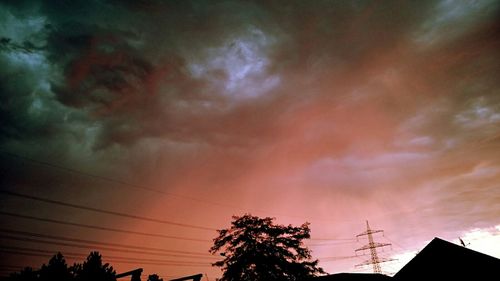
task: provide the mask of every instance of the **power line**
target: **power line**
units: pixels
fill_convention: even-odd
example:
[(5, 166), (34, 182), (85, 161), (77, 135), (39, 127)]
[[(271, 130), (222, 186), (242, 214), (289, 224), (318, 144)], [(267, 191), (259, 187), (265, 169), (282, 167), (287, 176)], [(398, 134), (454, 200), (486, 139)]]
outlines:
[[(333, 238), (319, 238), (321, 239), (314, 238), (310, 238), (309, 241), (317, 241), (320, 243), (315, 243), (309, 244), (307, 244), (311, 246), (316, 245), (321, 245), (340, 244), (349, 244), (355, 243), (359, 242), (355, 239), (345, 239), (341, 238), (337, 239)], [(332, 241), (330, 242), (327, 241)]]
[[(51, 241), (25, 237), (18, 237), (0, 234), (0, 238), (19, 241), (45, 244), (63, 246), (78, 248), (85, 249), (95, 249), (95, 246), (91, 245), (70, 243), (66, 242)], [(145, 255), (163, 256), (185, 258), (209, 259), (209, 257), (196, 256), (190, 255), (174, 254), (151, 252), (142, 251), (136, 250), (124, 249), (120, 249), (104, 246), (99, 246), (99, 249), (109, 251), (116, 252), (131, 253)]]
[[(211, 264), (207, 263), (208, 264), (203, 263), (195, 264), (190, 264), (170, 263), (164, 263), (146, 262), (139, 262), (142, 264), (150, 265), (167, 266), (186, 267), (211, 267)], [(108, 261), (113, 262), (118, 264), (122, 263), (131, 264), (137, 264), (137, 262), (133, 261), (120, 261), (110, 260)]]
[[(59, 251), (53, 251), (38, 249), (28, 248), (24, 247), (8, 246), (0, 246), (0, 251), (4, 250), (9, 251), (29, 251), (39, 253), (43, 253), (50, 254), (53, 256)], [(81, 253), (65, 252), (65, 255), (70, 256), (87, 256), (89, 255)]]
[[(216, 231), (218, 229), (203, 226), (199, 226), (191, 224), (187, 224), (151, 218), (134, 215), (91, 207), (45, 198), (40, 197), (7, 190), (0, 190), (0, 192), (8, 195), (52, 204), (79, 209), (112, 215), (135, 219), (179, 226), (204, 230)], [(77, 226), (112, 231), (129, 233), (133, 234), (153, 236), (176, 239), (189, 240), (203, 242), (212, 242), (209, 240), (200, 239), (171, 236), (159, 234), (148, 234), (148, 233), (114, 229), (105, 227), (91, 226), (83, 224), (57, 221), (56, 220), (16, 214), (13, 213), (0, 211), (0, 214), (11, 216), (23, 217), (24, 218), (50, 222)], [(308, 240), (317, 241), (356, 241), (352, 238), (311, 238)]]
[[(131, 231), (98, 226), (83, 224), (70, 222), (38, 217), (18, 214), (4, 211), (0, 211), (0, 215), (3, 215), (39, 221), (67, 225), (93, 229), (110, 231), (124, 233), (141, 235), (148, 236), (165, 238), (185, 240), (189, 241), (206, 242), (211, 242), (208, 240), (196, 239), (192, 238), (188, 238), (158, 234), (141, 232)], [(349, 244), (356, 243), (356, 241), (346, 241), (344, 242), (327, 243), (315, 244), (308, 244), (307, 246), (311, 247), (318, 246), (332, 246)], [(341, 241), (354, 239), (340, 239), (342, 238), (326, 239), (325, 237), (324, 241), (329, 240), (343, 240)]]
[[(122, 257), (119, 256), (105, 255), (106, 260), (125, 260), (141, 262), (158, 262), (173, 263), (188, 264), (192, 263), (201, 264), (205, 264), (198, 261), (181, 261), (175, 260), (153, 259), (144, 258)], [(13, 251), (43, 253), (54, 255), (54, 251), (47, 250), (22, 247), (4, 246), (0, 246), (0, 251), (2, 250)], [(62, 256), (79, 256), (86, 257), (89, 255), (84, 253), (65, 252)]]
[(23, 266), (19, 266), (5, 265), (0, 265), (0, 271), (7, 272), (15, 272), (23, 270), (23, 269), (27, 267)]
[(211, 240), (203, 239), (189, 238), (177, 236), (159, 234), (142, 232), (133, 231), (100, 226), (84, 224), (52, 219), (38, 217), (32, 216), (13, 213), (10, 212), (0, 211), (0, 215), (2, 215), (20, 218), (33, 220), (37, 221), (53, 223), (57, 224), (74, 226), (79, 227), (100, 230), (123, 233), (139, 235), (162, 238), (182, 240), (200, 242), (211, 242)]
[(115, 179), (82, 171), (80, 170), (70, 168), (47, 162), (24, 156), (1, 150), (0, 152), (14, 158), (16, 158), (33, 163), (39, 165), (48, 167), (63, 171), (68, 173), (80, 175), (100, 180), (114, 183), (126, 186), (137, 189), (145, 190), (158, 193), (190, 200), (194, 200), (198, 201), (198, 199), (172, 193), (170, 193), (140, 185), (135, 184)]
[(0, 268), (25, 268), (25, 266), (22, 266), (18, 265), (20, 266), (14, 265), (6, 265), (0, 264)]
[(118, 262), (130, 261), (144, 263), (150, 262), (153, 263), (160, 263), (165, 264), (169, 263), (173, 264), (177, 264), (194, 265), (194, 264), (199, 265), (210, 265), (212, 264), (208, 262), (192, 261), (182, 261), (172, 260), (152, 259), (132, 258), (125, 258), (114, 256), (107, 256), (106, 260), (112, 260)]
[(313, 243), (311, 244), (307, 243), (305, 244), (309, 247), (314, 247), (331, 246), (344, 245), (351, 244), (359, 243), (356, 241), (346, 241), (344, 242), (340, 242), (322, 243)]
[[(47, 167), (69, 173), (79, 175), (104, 181), (121, 185), (126, 187), (158, 193), (167, 196), (176, 197), (185, 200), (187, 200), (203, 204), (222, 207), (233, 210), (239, 210), (247, 212), (250, 210), (241, 208), (240, 206), (216, 202), (204, 199), (199, 199), (194, 197), (168, 192), (161, 190), (152, 188), (145, 186), (111, 178), (71, 168), (66, 167), (52, 163), (35, 159), (10, 152), (4, 150), (0, 150), (1, 153), (16, 159), (38, 165)], [(309, 218), (284, 214), (281, 214), (259, 209), (252, 209), (256, 212), (273, 213), (278, 216), (308, 220)], [(316, 221), (326, 221), (331, 222), (331, 220), (319, 219)], [(316, 238), (311, 240), (317, 240)]]
[(239, 207), (231, 205), (199, 199), (193, 197), (172, 193), (136, 184), (99, 175), (90, 173), (75, 169), (66, 167), (51, 163), (31, 158), (6, 151), (0, 150), (0, 152), (9, 156), (15, 158), (30, 162), (35, 164), (44, 166), (63, 171), (69, 173), (80, 175), (108, 182), (114, 183), (136, 189), (142, 190), (146, 190), (152, 192), (159, 193), (165, 195), (179, 198), (205, 204), (216, 205), (223, 207), (228, 207), (234, 209)]
[[(52, 204), (102, 213), (129, 218), (153, 222), (157, 223), (168, 224), (182, 227), (213, 231), (217, 231), (217, 229), (203, 226), (199, 226), (191, 224), (187, 224), (151, 218), (134, 215), (113, 211), (100, 209), (51, 199), (5, 190), (0, 190), (0, 192), (10, 196), (18, 197), (42, 202)], [(209, 240), (165, 235), (123, 230), (115, 229), (107, 227), (94, 226), (77, 223), (58, 221), (58, 220), (43, 218), (39, 218), (31, 216), (15, 214), (13, 213), (0, 211), (0, 214), (28, 219), (76, 226), (103, 230), (117, 232), (158, 237), (184, 240), (202, 242), (212, 242)], [(349, 238), (311, 238), (308, 240), (317, 241), (355, 241), (355, 239)]]
[(9, 271), (13, 273), (14, 272), (18, 272), (27, 268), (29, 268), (34, 271), (38, 270), (36, 268), (24, 265), (23, 266), (19, 265), (5, 264), (0, 264), (0, 270), (3, 271)]
[(181, 227), (212, 231), (216, 231), (216, 229), (214, 228), (207, 227), (190, 224), (181, 223), (158, 219), (140, 216), (124, 213), (107, 210), (91, 207), (76, 204), (68, 203), (61, 201), (44, 198), (5, 190), (0, 190), (0, 193), (6, 194), (6, 195), (18, 197), (37, 201), (68, 207), (90, 211), (112, 215), (117, 216), (134, 219), (164, 224), (173, 225)]
[(392, 240), (385, 234), (384, 237), (390, 242), (398, 247), (402, 250), (407, 251), (411, 251), (407, 248), (402, 246), (398, 243)]
[(339, 256), (325, 257), (319, 258), (317, 259), (321, 262), (325, 262), (341, 260), (355, 258), (359, 257), (355, 255), (353, 256)]
[(312, 238), (309, 240), (318, 241), (357, 241), (356, 239), (352, 238)]
[(174, 253), (186, 254), (197, 255), (201, 255), (206, 256), (211, 254), (206, 253), (174, 250), (162, 249), (164, 248), (142, 247), (122, 244), (116, 243), (108, 243), (97, 241), (82, 239), (73, 238), (60, 236), (51, 235), (22, 231), (12, 230), (0, 228), (0, 232), (8, 233), (17, 235), (42, 238), (55, 240), (62, 241), (66, 241), (79, 243), (90, 244), (123, 248), (130, 249), (136, 249), (141, 250), (161, 252)]
[[(5, 250), (0, 250), (0, 252), (9, 254), (18, 255), (36, 256), (41, 257), (53, 257), (53, 254), (32, 253), (23, 252), (6, 250)], [(81, 256), (77, 256), (67, 255), (66, 258), (75, 259), (83, 258)]]
[[(143, 262), (139, 262), (142, 264), (154, 265), (169, 266), (190, 266), (199, 267), (210, 266), (210, 264), (200, 263), (187, 264), (179, 263), (169, 263), (149, 262), (145, 261)], [(49, 254), (35, 253), (23, 252), (4, 250), (0, 250), (0, 252), (6, 253), (14, 255), (34, 256), (37, 257), (51, 257), (54, 256)], [(107, 261), (117, 263), (136, 264), (138, 263), (137, 261), (133, 261), (123, 260), (124, 261), (117, 260), (107, 259)], [(83, 257), (77, 256), (72, 256), (68, 255), (67, 258), (74, 259), (78, 259)]]

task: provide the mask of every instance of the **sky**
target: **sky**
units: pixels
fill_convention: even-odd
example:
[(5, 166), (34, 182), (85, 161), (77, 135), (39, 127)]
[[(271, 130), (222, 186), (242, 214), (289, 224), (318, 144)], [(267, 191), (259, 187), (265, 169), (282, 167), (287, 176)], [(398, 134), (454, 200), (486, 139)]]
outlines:
[[(109, 1), (1, 1), (0, 6), (0, 220), (2, 227), (0, 246), (1, 267), (25, 265), (36, 267), (48, 260), (48, 252), (63, 251), (71, 262), (84, 260), (76, 257), (97, 248), (103, 255), (120, 272), (142, 267), (145, 275), (155, 273), (168, 277), (205, 273), (211, 281), (222, 273), (208, 264), (217, 259), (207, 253), (217, 229), (229, 228), (232, 215), (253, 215), (275, 217), (277, 223), (298, 225), (310, 221), (311, 240), (306, 243), (327, 273), (370, 271), (370, 267), (354, 268), (369, 256), (351, 257), (367, 241), (355, 237), (366, 230), (366, 219), (372, 228), (386, 231), (375, 236), (376, 241), (393, 245), (380, 250), (381, 257), (400, 257), (398, 261), (381, 265), (384, 272), (395, 273), (407, 260), (436, 236), (457, 243), (461, 236), (472, 248), (500, 258), (500, 2), (487, 1)], [(27, 240), (66, 241), (53, 236), (128, 245), (143, 250), (148, 247), (179, 251), (177, 257), (118, 252), (97, 247), (74, 247)], [(192, 240), (140, 235), (129, 232), (169, 235)], [(102, 227), (129, 231), (109, 231)], [(143, 259), (127, 263), (123, 259)], [(120, 216), (109, 212), (138, 216)], [(154, 265), (152, 259), (164, 260)]]

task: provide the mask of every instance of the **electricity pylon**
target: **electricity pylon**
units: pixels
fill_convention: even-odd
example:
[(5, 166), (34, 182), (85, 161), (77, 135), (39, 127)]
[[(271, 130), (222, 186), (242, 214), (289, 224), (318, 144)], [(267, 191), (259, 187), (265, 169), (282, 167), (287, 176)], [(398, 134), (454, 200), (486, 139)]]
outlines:
[(370, 260), (367, 260), (360, 264), (356, 265), (357, 266), (372, 265), (374, 273), (382, 273), (381, 266), (380, 268), (380, 263), (390, 261), (393, 259), (380, 258), (378, 257), (376, 248), (388, 246), (392, 245), (389, 243), (380, 243), (374, 242), (373, 238), (373, 234), (378, 233), (383, 233), (383, 230), (372, 230), (369, 225), (368, 221), (366, 221), (366, 225), (367, 229), (366, 231), (360, 234), (356, 235), (356, 239), (362, 236), (368, 236), (368, 243), (360, 248), (355, 250), (356, 255), (358, 251), (370, 250), (371, 258)]

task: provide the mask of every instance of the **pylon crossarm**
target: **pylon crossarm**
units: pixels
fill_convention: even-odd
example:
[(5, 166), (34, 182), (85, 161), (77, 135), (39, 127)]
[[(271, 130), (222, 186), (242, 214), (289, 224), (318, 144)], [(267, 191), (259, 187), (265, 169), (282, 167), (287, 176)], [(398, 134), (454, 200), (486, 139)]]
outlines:
[(389, 246), (391, 246), (391, 244), (389, 243), (380, 243), (374, 242), (373, 245), (374, 248)]
[(372, 234), (377, 233), (383, 232), (383, 230), (370, 230), (366, 231), (360, 234), (356, 235), (356, 237), (364, 236)]
[(355, 252), (377, 248), (386, 246), (390, 246), (392, 244), (386, 243), (380, 243), (374, 242), (371, 244), (365, 245), (360, 248), (356, 249)]
[(366, 250), (369, 250), (370, 248), (370, 246), (368, 245), (366, 245), (362, 247), (355, 250), (355, 252)]
[[(371, 260), (366, 260), (359, 264), (356, 264), (355, 267), (359, 267), (364, 266), (373, 265), (373, 261)], [(393, 261), (396, 259), (391, 259), (379, 258), (377, 263), (381, 263)]]

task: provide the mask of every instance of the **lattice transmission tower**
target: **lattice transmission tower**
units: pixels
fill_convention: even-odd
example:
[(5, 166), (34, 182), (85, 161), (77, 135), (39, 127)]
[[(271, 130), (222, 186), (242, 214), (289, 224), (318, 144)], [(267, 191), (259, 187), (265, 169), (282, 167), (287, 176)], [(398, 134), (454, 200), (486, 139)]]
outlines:
[(355, 250), (355, 253), (366, 250), (370, 250), (371, 259), (365, 261), (355, 266), (360, 267), (358, 266), (373, 265), (373, 272), (382, 274), (380, 263), (390, 261), (392, 261), (392, 259), (383, 258), (379, 258), (377, 252), (377, 248), (389, 246), (393, 244), (387, 243), (380, 243), (374, 242), (373, 234), (378, 233), (383, 233), (383, 230), (374, 230), (370, 228), (368, 220), (366, 223), (367, 230), (360, 234), (356, 235), (356, 239), (363, 236), (368, 236), (368, 244), (365, 245)]

